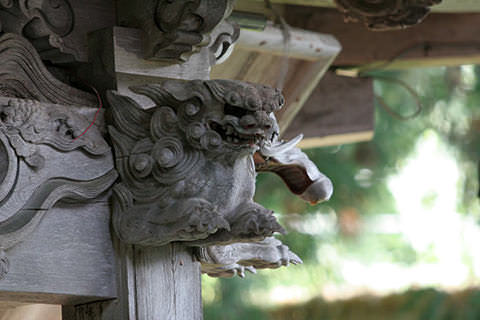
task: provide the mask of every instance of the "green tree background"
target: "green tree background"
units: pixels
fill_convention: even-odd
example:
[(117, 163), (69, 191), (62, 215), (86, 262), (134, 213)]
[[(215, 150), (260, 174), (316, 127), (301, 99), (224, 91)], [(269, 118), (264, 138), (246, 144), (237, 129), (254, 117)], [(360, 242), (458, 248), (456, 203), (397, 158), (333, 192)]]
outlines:
[[(480, 80), (480, 67), (465, 66), (461, 67), (422, 69), (403, 71), (378, 71), (370, 73), (371, 77), (402, 79), (417, 92), (423, 107), (421, 113), (416, 117), (407, 121), (400, 121), (392, 116), (376, 102), (375, 121), (375, 137), (371, 142), (307, 150), (307, 154), (334, 183), (335, 191), (331, 201), (312, 207), (290, 193), (278, 177), (264, 173), (258, 176), (256, 200), (266, 207), (275, 210), (289, 233), (279, 238), (304, 260), (304, 264), (271, 271), (261, 271), (256, 275), (248, 274), (244, 280), (239, 278), (216, 280), (203, 276), (204, 313), (207, 320), (270, 319), (275, 312), (274, 307), (255, 302), (255, 293), (269, 291), (278, 286), (297, 286), (310, 293), (319, 291), (327, 282), (341, 284), (345, 282), (338, 270), (338, 260), (331, 258), (332, 255), (341, 255), (365, 261), (386, 261), (398, 264), (409, 265), (421, 260), (436, 259), (428, 254), (420, 254), (398, 235), (367, 233), (358, 229), (358, 221), (381, 214), (397, 212), (397, 205), (387, 183), (389, 177), (398, 173), (415, 150), (416, 143), (421, 136), (432, 131), (449, 146), (449, 152), (455, 155), (462, 172), (462, 183), (457, 187), (458, 212), (480, 219), (480, 212), (478, 202), (478, 176), (477, 169), (480, 157)], [(407, 91), (395, 82), (375, 80), (375, 94), (382, 98), (393, 110), (404, 115), (411, 113), (418, 107)], [(320, 306), (338, 308), (338, 304), (328, 304), (319, 297), (316, 303), (287, 307), (293, 310), (303, 310)], [(298, 311), (296, 316), (288, 319), (315, 319), (312, 315), (303, 317)], [(426, 207), (436, 198), (433, 194), (424, 199)], [(345, 319), (339, 315), (317, 319)], [(427, 298), (432, 296), (431, 291), (421, 291)], [(475, 318), (480, 318), (480, 312), (472, 311)], [(479, 297), (473, 293), (468, 296), (472, 304), (472, 296)], [(298, 227), (299, 221), (303, 221), (303, 229)], [(325, 248), (335, 248), (334, 254)], [(438, 304), (442, 304), (443, 299), (437, 299)], [(438, 293), (442, 298), (445, 293)]]

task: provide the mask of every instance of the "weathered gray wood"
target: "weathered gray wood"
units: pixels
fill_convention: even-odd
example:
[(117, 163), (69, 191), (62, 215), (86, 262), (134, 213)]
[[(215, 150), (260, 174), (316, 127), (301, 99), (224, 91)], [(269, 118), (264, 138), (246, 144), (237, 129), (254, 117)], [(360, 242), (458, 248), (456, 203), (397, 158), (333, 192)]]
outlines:
[[(143, 43), (141, 47), (144, 56), (151, 60), (166, 60), (170, 62), (186, 62), (204, 47), (210, 44), (208, 38), (210, 33), (232, 12), (234, 0), (217, 0), (213, 2), (202, 1), (176, 2), (164, 0), (143, 0), (142, 5), (130, 0), (117, 0), (118, 16), (120, 25), (128, 27), (143, 29)], [(196, 17), (193, 23), (191, 17)]]
[[(63, 306), (63, 320), (163, 320), (179, 320), (202, 319), (200, 268), (200, 264), (193, 261), (193, 256), (189, 250), (179, 245), (170, 245), (158, 248), (135, 248), (122, 242), (112, 235), (116, 262), (116, 300), (72, 306)], [(153, 103), (149, 98), (137, 99), (141, 96), (130, 91), (129, 86), (162, 81), (166, 78), (201, 79), (208, 79), (210, 66), (206, 52), (195, 55), (187, 62), (181, 65), (170, 65), (163, 62), (144, 60), (141, 51), (141, 34), (139, 30), (116, 27), (112, 30), (103, 30), (92, 34), (89, 43), (91, 52), (96, 52), (97, 59), (92, 60), (93, 65), (89, 78), (96, 82), (97, 86), (103, 89), (116, 89), (119, 93), (132, 97), (144, 107), (153, 107)]]
[(93, 32), (89, 37), (89, 47), (91, 59), (91, 64), (89, 69), (80, 72), (82, 78), (86, 78), (101, 91), (114, 89), (121, 94), (134, 98), (143, 108), (148, 108), (154, 105), (152, 101), (144, 96), (136, 94), (129, 89), (130, 86), (159, 82), (165, 78), (192, 80), (197, 79), (208, 79), (211, 67), (209, 62), (210, 52), (206, 47), (190, 58), (187, 62), (180, 64), (174, 64), (163, 61), (153, 61), (145, 59), (142, 50), (142, 31), (138, 29), (119, 27), (114, 27)]
[(43, 59), (56, 63), (88, 62), (87, 33), (102, 28), (113, 26), (115, 22), (115, 0), (74, 0), (52, 1), (39, 0), (32, 2), (12, 1), (1, 4), (0, 11), (1, 28), (3, 32), (18, 34), (28, 39), (33, 45)]
[(202, 306), (200, 281), (201, 283), (200, 263), (193, 260), (192, 256), (191, 249), (179, 244), (171, 244), (163, 247), (153, 248), (135, 248), (136, 285), (137, 317), (138, 320), (184, 319), (199, 320), (203, 318), (201, 312)]
[(106, 197), (88, 204), (76, 205), (62, 204), (50, 210), (44, 217), (34, 232), (24, 241), (7, 251), (10, 262), (10, 271), (0, 282), (0, 301), (14, 301), (34, 303), (61, 304), (76, 304), (107, 299), (115, 298), (113, 252), (109, 234), (109, 207)]
[(104, 77), (105, 72), (110, 76), (114, 78), (116, 73), (143, 76), (184, 79), (190, 80), (195, 79), (204, 79), (208, 78), (210, 67), (208, 60), (208, 50), (203, 50), (199, 53), (191, 57), (188, 62), (180, 64), (174, 64), (163, 61), (153, 61), (145, 59), (142, 49), (142, 31), (138, 29), (119, 27), (114, 27), (96, 31), (90, 35), (89, 46), (92, 53), (97, 53), (97, 58), (102, 60), (96, 62), (92, 56), (94, 66), (102, 68), (95, 70), (97, 76)]
[(62, 320), (137, 320), (136, 312), (135, 289), (135, 275), (133, 261), (133, 246), (124, 244), (116, 237), (112, 234), (112, 241), (114, 249), (115, 263), (115, 272), (114, 277), (116, 280), (116, 285), (115, 292), (116, 298), (111, 300), (75, 305), (62, 305)]
[(115, 251), (117, 258), (117, 299), (108, 301), (78, 305), (74, 307), (63, 306), (63, 320), (202, 320), (201, 281), (200, 263), (194, 260), (191, 249), (179, 244), (172, 244), (162, 247), (135, 247), (121, 243), (118, 239), (114, 239)]

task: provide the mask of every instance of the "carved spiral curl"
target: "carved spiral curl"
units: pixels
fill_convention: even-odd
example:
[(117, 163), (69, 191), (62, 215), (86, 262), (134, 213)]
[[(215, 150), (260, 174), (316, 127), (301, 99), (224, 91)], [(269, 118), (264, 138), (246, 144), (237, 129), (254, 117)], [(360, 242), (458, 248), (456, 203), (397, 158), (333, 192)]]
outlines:
[(169, 169), (177, 165), (184, 157), (183, 145), (180, 140), (172, 137), (165, 137), (158, 140), (155, 144), (152, 151), (152, 156), (155, 161), (160, 168), (165, 169)]
[(199, 122), (195, 122), (193, 123), (192, 123), (186, 128), (185, 133), (187, 140), (192, 146), (196, 148), (200, 148), (200, 140), (207, 130), (207, 129), (203, 123)]
[(216, 132), (212, 130), (207, 129), (205, 125), (199, 122), (194, 122), (189, 125), (186, 129), (186, 134), (187, 140), (194, 148), (198, 149), (211, 151), (216, 149), (220, 147), (223, 141), (221, 136)]
[(147, 154), (137, 154), (139, 155), (134, 155), (129, 158), (129, 162), (131, 169), (131, 171), (135, 173), (136, 176), (140, 178), (144, 178), (148, 176), (151, 172), (153, 168), (153, 160), (151, 156)]
[(187, 179), (194, 172), (193, 168), (199, 165), (202, 160), (201, 154), (197, 151), (192, 150), (188, 151), (183, 149), (183, 145), (179, 139), (171, 137), (166, 137), (157, 141), (154, 146), (152, 152), (152, 156), (155, 162), (152, 173), (155, 180), (162, 184), (168, 185), (179, 181), (183, 179)]
[(192, 101), (188, 101), (180, 106), (180, 111), (183, 116), (187, 119), (191, 119), (198, 115), (199, 114), (201, 110), (201, 106), (198, 102)]
[(174, 110), (170, 107), (164, 106), (166, 107), (161, 107), (153, 114), (150, 125), (152, 137), (156, 140), (158, 140), (165, 136), (171, 135), (178, 130), (178, 118)]
[(201, 137), (200, 142), (203, 148), (210, 151), (216, 149), (220, 147), (222, 143), (222, 139), (220, 135), (216, 132), (212, 130), (209, 130)]
[(150, 154), (153, 144), (151, 140), (147, 138), (139, 141), (134, 146), (128, 159), (126, 174), (128, 176), (129, 180), (136, 184), (135, 181), (139, 182), (138, 186), (142, 185), (140, 180), (145, 178), (151, 174), (153, 167), (154, 161)]

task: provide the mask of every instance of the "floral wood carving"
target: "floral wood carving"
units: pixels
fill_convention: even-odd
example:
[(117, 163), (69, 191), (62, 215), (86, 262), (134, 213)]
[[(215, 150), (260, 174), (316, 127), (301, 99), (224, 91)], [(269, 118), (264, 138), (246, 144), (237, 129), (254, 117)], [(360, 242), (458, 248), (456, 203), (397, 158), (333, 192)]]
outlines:
[(45, 214), (61, 199), (78, 201), (95, 198), (110, 187), (117, 178), (117, 174), (114, 169), (110, 148), (95, 125), (79, 138), (79, 136), (90, 123), (89, 119), (96, 110), (92, 108), (75, 108), (32, 101), (8, 98), (0, 98), (0, 245), (0, 279), (8, 272), (8, 260), (3, 251), (22, 241), (33, 232)]
[[(146, 59), (163, 60), (179, 62), (185, 62), (193, 54), (198, 52), (203, 48), (209, 45), (215, 45), (219, 38), (213, 39), (210, 34), (225, 18), (229, 16), (233, 8), (234, 0), (189, 0), (181, 1), (159, 0), (145, 0), (141, 6), (129, 0), (120, 0), (120, 24), (124, 26), (140, 28), (145, 32), (144, 50)], [(238, 27), (234, 27), (236, 31), (230, 34), (229, 44), (235, 41), (238, 36)]]
[(362, 21), (369, 29), (379, 31), (384, 30), (399, 29), (415, 25), (422, 22), (424, 18), (428, 15), (431, 6), (441, 3), (442, 0), (335, 0), (336, 4), (340, 11), (345, 12), (345, 21)]
[[(115, 149), (116, 165), (122, 181), (114, 186), (113, 215), (113, 225), (120, 239), (128, 243), (144, 245), (162, 245), (174, 241), (187, 241), (192, 245), (222, 244), (258, 241), (284, 230), (276, 220), (272, 212), (253, 201), (256, 173), (253, 155), (258, 151), (268, 158), (275, 154), (289, 154), (295, 145), (277, 141), (278, 127), (273, 112), (282, 107), (285, 101), (279, 91), (265, 86), (229, 80), (193, 81), (170, 80), (160, 84), (143, 86), (131, 88), (134, 92), (148, 96), (156, 103), (156, 108), (143, 111), (134, 100), (110, 92), (109, 99), (112, 109), (113, 124), (109, 130)], [(331, 190), (319, 190), (332, 187), (330, 181), (325, 176), (323, 182), (317, 183), (318, 177), (297, 182), (302, 191), (308, 190), (309, 200), (316, 202), (326, 200), (331, 194)], [(299, 161), (287, 160), (283, 164), (278, 161), (278, 168), (285, 164), (291, 168), (299, 167), (300, 177), (306, 172), (304, 159), (297, 157)], [(298, 185), (285, 174), (291, 185)]]

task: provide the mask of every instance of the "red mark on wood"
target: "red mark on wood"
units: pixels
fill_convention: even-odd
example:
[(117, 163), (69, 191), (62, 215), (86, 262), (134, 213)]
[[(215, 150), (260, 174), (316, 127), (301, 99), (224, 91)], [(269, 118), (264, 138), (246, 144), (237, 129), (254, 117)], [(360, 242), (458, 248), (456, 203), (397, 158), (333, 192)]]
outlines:
[(95, 123), (98, 115), (103, 106), (103, 103), (100, 95), (96, 88), (92, 86), (90, 86), (92, 90), (93, 90), (97, 97), (98, 103), (98, 108), (94, 116), (93, 120), (87, 128), (78, 136), (73, 139), (73, 141), (74, 141), (86, 134), (88, 131)]

